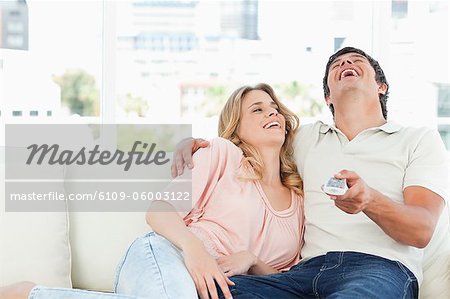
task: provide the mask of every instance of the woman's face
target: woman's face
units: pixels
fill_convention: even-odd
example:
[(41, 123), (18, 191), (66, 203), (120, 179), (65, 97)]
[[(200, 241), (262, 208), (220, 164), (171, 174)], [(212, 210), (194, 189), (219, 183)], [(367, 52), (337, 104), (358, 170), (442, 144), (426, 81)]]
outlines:
[(252, 90), (245, 95), (242, 103), (240, 123), (238, 129), (238, 134), (240, 139), (258, 148), (264, 146), (274, 146), (281, 147), (285, 139), (285, 119), (283, 115), (279, 114), (278, 110), (278, 106), (270, 96), (265, 92), (261, 90)]

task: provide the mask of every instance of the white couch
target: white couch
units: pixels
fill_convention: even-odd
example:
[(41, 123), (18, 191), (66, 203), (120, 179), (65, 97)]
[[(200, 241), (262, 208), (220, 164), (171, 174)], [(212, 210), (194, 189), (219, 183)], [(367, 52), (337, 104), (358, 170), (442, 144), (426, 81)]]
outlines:
[[(1, 224), (0, 285), (22, 280), (30, 280), (40, 284), (51, 286), (81, 288), (86, 289), (111, 291), (112, 284), (116, 265), (134, 238), (148, 231), (143, 213), (31, 213), (6, 213), (2, 211), (0, 215)], [(424, 264), (425, 273), (424, 280), (421, 290), (421, 298), (450, 298), (450, 239), (448, 235), (433, 243), (427, 250), (427, 257)]]
[[(33, 212), (5, 213), (4, 204), (4, 188), (3, 171), (0, 171), (0, 286), (23, 280), (33, 281), (39, 284), (57, 287), (70, 287), (94, 290), (111, 291), (116, 266), (129, 245), (134, 239), (150, 229), (145, 222), (145, 213), (105, 212), (75, 213), (65, 212), (43, 213)], [(425, 251), (424, 270), (424, 282), (421, 288), (421, 298), (438, 299), (450, 298), (450, 229), (448, 208), (442, 216), (432, 241)]]

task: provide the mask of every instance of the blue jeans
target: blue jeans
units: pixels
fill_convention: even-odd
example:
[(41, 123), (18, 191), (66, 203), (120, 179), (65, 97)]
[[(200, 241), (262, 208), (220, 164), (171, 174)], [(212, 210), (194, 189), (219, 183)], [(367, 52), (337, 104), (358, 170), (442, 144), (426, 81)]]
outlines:
[(267, 298), (321, 298), (334, 299), (338, 298), (353, 299), (368, 298), (397, 299), (418, 298), (418, 285), (415, 276), (404, 266), (398, 262), (371, 255), (354, 252), (330, 252), (325, 255), (313, 258), (295, 266), (289, 271), (283, 273), (263, 276), (249, 276), (241, 275), (230, 278), (236, 285), (229, 287), (234, 299)]
[(175, 298), (198, 298), (194, 283), (186, 267), (180, 250), (165, 238), (151, 232), (139, 238), (134, 241), (119, 264), (117, 269), (114, 287), (114, 293), (106, 293), (74, 289), (52, 288), (37, 286), (33, 288), (29, 296), (30, 299), (131, 299), (158, 298), (164, 299)]

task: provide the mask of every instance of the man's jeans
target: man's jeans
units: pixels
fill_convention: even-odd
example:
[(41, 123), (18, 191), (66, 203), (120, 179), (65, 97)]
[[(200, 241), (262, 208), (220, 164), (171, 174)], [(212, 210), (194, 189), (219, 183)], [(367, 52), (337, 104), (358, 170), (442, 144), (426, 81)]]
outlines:
[(330, 252), (325, 255), (310, 259), (293, 267), (290, 271), (278, 274), (259, 276), (251, 276), (241, 275), (230, 278), (236, 285), (230, 287), (234, 299), (261, 298), (324, 298), (331, 299), (342, 298), (349, 299), (353, 298), (358, 299), (380, 298), (385, 299), (418, 298), (418, 285), (415, 276), (404, 266), (400, 263), (375, 256), (356, 252)]

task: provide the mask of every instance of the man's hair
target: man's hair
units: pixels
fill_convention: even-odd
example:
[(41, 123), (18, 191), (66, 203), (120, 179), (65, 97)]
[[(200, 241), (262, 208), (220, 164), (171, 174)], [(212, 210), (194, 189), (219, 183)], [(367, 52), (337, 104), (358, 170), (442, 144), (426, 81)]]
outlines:
[[(377, 61), (363, 51), (359, 49), (352, 47), (346, 47), (341, 49), (335, 53), (330, 57), (326, 66), (325, 75), (323, 79), (323, 84), (324, 96), (326, 97), (330, 95), (330, 91), (327, 80), (328, 79), (329, 69), (332, 63), (340, 56), (349, 53), (356, 53), (361, 55), (368, 59), (369, 63), (373, 68), (375, 72), (375, 79), (377, 83), (382, 84), (382, 83), (386, 84), (386, 90), (385, 94), (379, 93), (379, 99), (383, 115), (386, 120), (387, 118), (387, 103), (389, 87), (386, 77), (381, 67)], [(330, 109), (334, 117), (334, 109), (333, 105), (330, 105)]]

